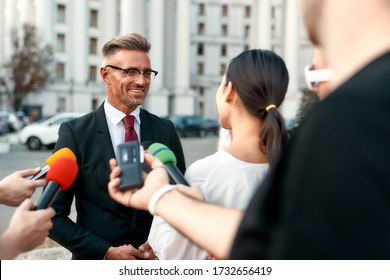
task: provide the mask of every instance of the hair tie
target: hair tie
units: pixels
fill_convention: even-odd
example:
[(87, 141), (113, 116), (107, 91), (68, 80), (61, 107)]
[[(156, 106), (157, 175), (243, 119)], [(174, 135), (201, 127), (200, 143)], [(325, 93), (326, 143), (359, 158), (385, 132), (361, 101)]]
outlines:
[(276, 108), (276, 105), (275, 104), (271, 104), (269, 105), (264, 109), (268, 112), (270, 109), (275, 108)]

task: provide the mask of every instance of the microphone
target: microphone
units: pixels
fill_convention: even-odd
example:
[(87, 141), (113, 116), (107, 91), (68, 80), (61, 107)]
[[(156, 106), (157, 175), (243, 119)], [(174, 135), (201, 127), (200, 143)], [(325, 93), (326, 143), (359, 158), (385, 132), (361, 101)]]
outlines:
[(47, 186), (45, 187), (41, 197), (37, 204), (36, 210), (43, 209), (50, 207), (52, 203), (58, 194), (61, 189), (63, 191), (69, 188), (74, 181), (77, 175), (78, 171), (78, 166), (76, 162), (72, 158), (66, 157), (62, 157), (57, 160), (51, 167), (47, 174), (46, 179), (48, 182)]
[(70, 158), (76, 161), (76, 158), (74, 154), (70, 149), (65, 147), (65, 148), (60, 149), (52, 154), (48, 159), (47, 157), (46, 164), (48, 165), (44, 166), (37, 174), (26, 178), (34, 181), (36, 180), (44, 178), (46, 174), (49, 170), (50, 168), (59, 158), (66, 157)]
[(187, 186), (191, 186), (190, 185), (176, 166), (176, 162), (177, 162), (176, 158), (173, 152), (166, 146), (160, 143), (153, 143), (148, 149), (149, 154), (158, 158), (165, 166), (170, 177), (171, 181), (177, 184), (182, 184)]

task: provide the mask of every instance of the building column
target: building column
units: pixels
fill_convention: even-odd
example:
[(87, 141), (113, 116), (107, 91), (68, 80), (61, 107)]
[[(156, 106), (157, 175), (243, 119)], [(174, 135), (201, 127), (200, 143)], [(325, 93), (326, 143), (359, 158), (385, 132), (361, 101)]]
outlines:
[(36, 16), (35, 20), (37, 28), (38, 29), (44, 44), (52, 44), (54, 40), (53, 38), (53, 34), (51, 32), (51, 27), (52, 27), (54, 23), (52, 10), (56, 11), (56, 7), (55, 4), (53, 8), (53, 2), (50, 0), (36, 0), (35, 3), (36, 7), (35, 5)]
[(11, 57), (10, 56), (12, 53), (12, 47), (11, 30), (16, 27), (17, 27), (17, 21), (16, 23), (17, 15), (17, 1), (13, 0), (6, 0), (5, 4), (4, 31), (3, 29), (4, 35), (4, 56), (6, 60)]
[(271, 49), (271, 0), (256, 0), (255, 7), (255, 26), (254, 30), (256, 30), (255, 39), (255, 48), (267, 49), (267, 50)]
[(99, 19), (99, 27), (101, 27), (102, 33), (100, 38), (102, 42), (99, 42), (100, 49), (106, 42), (112, 38), (117, 35), (117, 31), (115, 21), (114, 19), (118, 17), (117, 13), (117, 9), (116, 5), (113, 5), (113, 1), (111, 0), (103, 0), (102, 7), (101, 11), (99, 13), (99, 17), (101, 17), (101, 19)]
[[(5, 62), (4, 59), (5, 59), (4, 54), (4, 37), (6, 34), (4, 28), (5, 20), (4, 16), (4, 12), (0, 12), (0, 65), (1, 65)], [(5, 2), (1, 0), (0, 1), (0, 11), (4, 11), (5, 7)], [(0, 102), (1, 104), (1, 99)]]
[[(88, 60), (87, 61), (88, 53), (88, 47), (89, 39), (87, 29), (87, 24), (82, 24), (80, 25), (77, 21), (73, 21), (71, 31), (67, 35), (67, 39), (72, 41), (71, 50), (72, 61), (71, 68), (72, 78), (76, 85), (84, 85), (87, 81), (89, 69)], [(86, 0), (76, 0), (78, 1), (73, 1), (73, 5), (71, 11), (73, 18), (80, 19), (84, 18), (89, 15)], [(71, 18), (68, 16), (67, 20)]]
[(18, 2), (18, 6), (20, 13), (19, 20), (21, 24), (22, 25), (26, 23), (30, 23), (30, 25), (33, 21), (32, 16), (32, 7), (33, 1), (29, 0), (19, 0)]
[(124, 34), (136, 32), (144, 35), (145, 30), (144, 23), (144, 13), (145, 5), (144, 0), (121, 0), (120, 7), (120, 34)]
[(300, 72), (304, 70), (299, 68), (299, 63), (298, 59), (299, 51), (299, 16), (297, 4), (297, 1), (285, 0), (285, 17), (284, 40), (284, 59), (290, 75), (289, 85), (287, 93), (285, 100), (281, 109), (283, 116), (287, 119), (291, 119), (295, 118), (299, 108), (301, 94), (299, 86), (299, 80)]
[(150, 0), (150, 9), (149, 36), (151, 44), (150, 56), (152, 69), (157, 70), (159, 74), (152, 83), (150, 89), (151, 94), (148, 97), (145, 102), (147, 109), (156, 114), (161, 116), (165, 116), (169, 114), (169, 103), (168, 94), (164, 84), (164, 51), (164, 22), (165, 0)]
[[(89, 66), (88, 59), (89, 49), (88, 20), (85, 20), (85, 24), (81, 24), (76, 20), (71, 22), (70, 32), (67, 33), (67, 40), (70, 40), (71, 44), (70, 49), (70, 56), (72, 58), (69, 62), (69, 68), (65, 73), (69, 73), (70, 83), (69, 82), (70, 97), (70, 101), (69, 105), (70, 111), (81, 111), (80, 107), (86, 106), (80, 102), (81, 98), (84, 97), (86, 92), (88, 92), (87, 86), (88, 82)], [(72, 14), (72, 18), (77, 19), (81, 19), (89, 16), (89, 12), (87, 4), (87, 0), (78, 0), (72, 2), (71, 8), (69, 12)], [(68, 14), (65, 20), (71, 20)]]
[(176, 47), (175, 76), (175, 85), (173, 110), (175, 114), (193, 114), (195, 111), (195, 97), (193, 92), (190, 88), (190, 67), (189, 63), (190, 49), (190, 0), (176, 0), (176, 37), (175, 41)]

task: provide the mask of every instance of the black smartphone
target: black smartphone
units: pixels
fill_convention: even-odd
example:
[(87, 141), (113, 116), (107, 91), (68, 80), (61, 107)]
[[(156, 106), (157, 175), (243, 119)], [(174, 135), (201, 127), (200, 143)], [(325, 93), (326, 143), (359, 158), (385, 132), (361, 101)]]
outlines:
[(143, 186), (142, 170), (143, 154), (143, 149), (138, 141), (130, 141), (125, 143), (117, 145), (118, 151), (118, 157), (117, 161), (119, 166), (121, 169), (121, 176), (120, 174), (121, 181), (119, 189), (123, 190), (139, 188)]

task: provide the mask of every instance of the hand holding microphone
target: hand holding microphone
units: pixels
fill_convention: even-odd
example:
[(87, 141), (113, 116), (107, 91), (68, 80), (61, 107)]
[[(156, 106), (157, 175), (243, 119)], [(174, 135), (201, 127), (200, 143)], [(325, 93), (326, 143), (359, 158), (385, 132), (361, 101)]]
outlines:
[(155, 205), (158, 199), (151, 203), (150, 202), (156, 193), (161, 193), (160, 189), (168, 188), (173, 189), (174, 187), (168, 185), (170, 180), (174, 183), (189, 186), (189, 184), (176, 166), (176, 158), (172, 151), (165, 145), (159, 143), (155, 143), (149, 146), (148, 151), (145, 155), (145, 161), (151, 168), (151, 172), (146, 176), (143, 187), (137, 190), (120, 190), (119, 187), (121, 181), (120, 176), (122, 170), (118, 167), (115, 159), (111, 159), (109, 163), (111, 168), (110, 181), (108, 184), (108, 190), (111, 197), (118, 202), (126, 206), (150, 211), (150, 204)]
[(52, 154), (48, 159), (47, 157), (46, 163), (47, 165), (45, 166), (36, 174), (25, 179), (34, 180), (36, 180), (44, 178), (46, 174), (49, 170), (52, 165), (60, 158), (67, 157), (72, 159), (76, 162), (76, 158), (74, 154), (70, 149), (65, 147), (65, 148), (60, 149)]
[(180, 184), (188, 186), (190, 186), (190, 185), (185, 178), (181, 172), (176, 166), (176, 159), (175, 155), (168, 147), (163, 144), (159, 143), (155, 143), (151, 145), (150, 145), (148, 149), (148, 153), (156, 157), (163, 163), (166, 168), (172, 182), (176, 184)]
[[(139, 209), (148, 210), (149, 201), (152, 196), (160, 187), (169, 183), (169, 177), (165, 167), (164, 167), (159, 159), (150, 155), (149, 153), (145, 153), (145, 160), (148, 165), (152, 168), (151, 172), (146, 176), (143, 187), (137, 190), (133, 189), (123, 190), (119, 189), (120, 181), (121, 183), (120, 175), (122, 171), (118, 165), (116, 159), (111, 159), (109, 163), (111, 170), (110, 176), (110, 180), (108, 184), (108, 191), (112, 199), (125, 206)], [(165, 168), (158, 168), (163, 167)]]
[(75, 160), (71, 158), (67, 157), (62, 157), (57, 160), (50, 168), (50, 169), (47, 173), (46, 179), (48, 183), (44, 190), (40, 199), (37, 204), (36, 210), (48, 208), (52, 203), (60, 191), (64, 191), (70, 187), (74, 181), (77, 175), (78, 171), (78, 166)]

